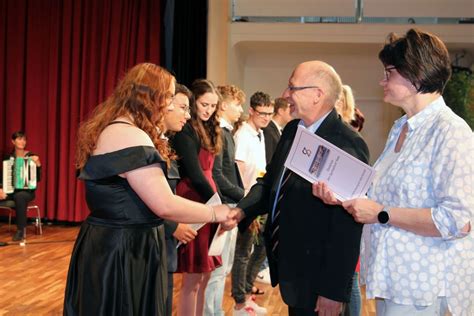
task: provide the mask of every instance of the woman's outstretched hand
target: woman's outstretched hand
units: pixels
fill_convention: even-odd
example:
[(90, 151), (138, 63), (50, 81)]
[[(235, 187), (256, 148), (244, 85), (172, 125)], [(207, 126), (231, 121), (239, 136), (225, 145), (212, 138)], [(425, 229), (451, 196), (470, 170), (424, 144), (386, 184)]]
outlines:
[(223, 204), (221, 205), (215, 206), (213, 207), (216, 214), (216, 221), (220, 223), (223, 230), (230, 230), (237, 226), (237, 225), (239, 221), (236, 215), (237, 211), (236, 210), (238, 209), (234, 208), (230, 208), (227, 204)]

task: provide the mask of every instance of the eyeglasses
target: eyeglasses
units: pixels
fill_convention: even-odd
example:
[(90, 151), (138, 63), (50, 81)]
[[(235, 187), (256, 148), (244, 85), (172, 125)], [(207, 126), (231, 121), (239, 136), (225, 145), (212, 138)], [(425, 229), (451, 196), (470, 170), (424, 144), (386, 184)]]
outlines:
[(317, 86), (289, 86), (285, 89), (290, 91), (291, 91), (291, 92), (303, 90), (313, 88), (320, 88)]
[(185, 104), (173, 103), (174, 106), (180, 109), (184, 112), (186, 113), (190, 113), (190, 106)]
[(253, 111), (260, 117), (264, 118), (265, 117), (269, 117), (273, 116), (274, 112), (262, 112), (255, 109)]
[(395, 66), (391, 66), (389, 67), (385, 67), (384, 70), (384, 80), (387, 81), (390, 79), (391, 74), (392, 70), (396, 70), (396, 67)]

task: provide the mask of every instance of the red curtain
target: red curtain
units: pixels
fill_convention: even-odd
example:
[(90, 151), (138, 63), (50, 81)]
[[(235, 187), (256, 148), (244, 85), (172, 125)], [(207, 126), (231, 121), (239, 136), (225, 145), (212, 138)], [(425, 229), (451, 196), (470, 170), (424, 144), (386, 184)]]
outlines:
[(37, 191), (35, 203), (39, 205), (44, 216), (50, 219), (70, 221), (83, 221), (89, 212), (85, 201), (83, 184), (77, 180), (74, 165), (76, 134), (79, 124), (97, 104), (104, 101), (125, 71), (135, 64), (146, 61), (160, 64), (161, 16), (160, 0), (42, 0), (38, 1), (18, 0), (0, 0), (0, 146), (4, 154), (11, 150), (10, 135), (17, 130), (24, 130), (27, 135), (27, 149), (39, 154), (43, 167), (43, 176)]

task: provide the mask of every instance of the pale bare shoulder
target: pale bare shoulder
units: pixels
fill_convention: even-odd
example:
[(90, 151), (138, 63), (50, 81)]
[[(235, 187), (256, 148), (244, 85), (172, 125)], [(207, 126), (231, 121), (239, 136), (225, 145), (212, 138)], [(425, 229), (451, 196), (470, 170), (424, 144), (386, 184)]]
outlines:
[(95, 155), (99, 154), (103, 154), (127, 148), (137, 146), (155, 146), (150, 138), (144, 131), (133, 125), (123, 124), (114, 124), (106, 127), (99, 137), (96, 148), (93, 153)]

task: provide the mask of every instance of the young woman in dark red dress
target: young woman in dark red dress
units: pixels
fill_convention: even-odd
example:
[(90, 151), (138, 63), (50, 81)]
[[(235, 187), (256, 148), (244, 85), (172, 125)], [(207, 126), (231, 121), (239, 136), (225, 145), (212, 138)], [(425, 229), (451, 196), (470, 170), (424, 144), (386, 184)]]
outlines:
[[(221, 146), (220, 129), (217, 114), (219, 102), (219, 94), (211, 81), (201, 79), (195, 81), (190, 88), (194, 97), (191, 103), (191, 118), (182, 131), (176, 134), (172, 141), (172, 145), (178, 157), (179, 169), (181, 180), (178, 184), (176, 192), (181, 196), (199, 202), (205, 202), (212, 197), (216, 190), (216, 186), (212, 177), (212, 170), (215, 156), (220, 150)], [(217, 228), (215, 224), (207, 224), (198, 231), (196, 239), (181, 247), (178, 251), (178, 271), (183, 273), (178, 310), (178, 315), (202, 315), (205, 289), (211, 272), (221, 264), (221, 258), (208, 256), (208, 248)]]

